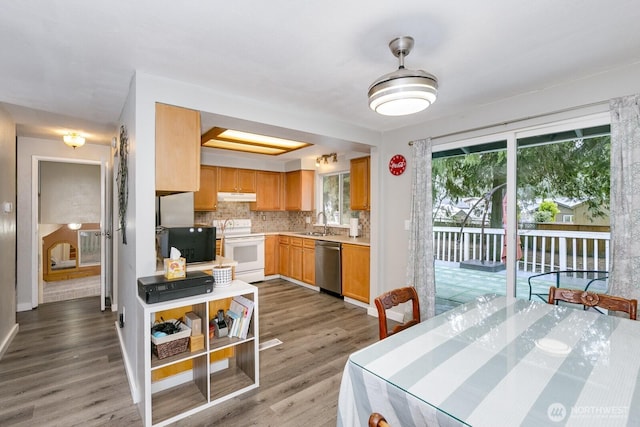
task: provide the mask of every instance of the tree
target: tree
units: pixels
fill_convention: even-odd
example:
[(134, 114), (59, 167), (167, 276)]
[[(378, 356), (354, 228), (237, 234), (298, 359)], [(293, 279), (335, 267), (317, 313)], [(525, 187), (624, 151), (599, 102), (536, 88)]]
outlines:
[[(561, 196), (575, 199), (584, 200), (592, 217), (602, 216), (609, 206), (610, 154), (610, 139), (607, 135), (593, 138), (580, 138), (554, 143), (549, 141), (550, 135), (546, 140), (519, 147), (517, 157), (518, 200), (525, 203), (532, 202), (540, 198), (546, 199)], [(434, 159), (432, 167), (434, 201), (447, 197), (456, 202), (462, 197), (473, 196), (483, 196), (492, 189), (506, 182), (506, 149), (498, 151), (488, 151)], [(502, 228), (502, 192), (496, 192), (491, 200), (490, 219), (490, 226), (494, 228)]]
[(534, 214), (534, 220), (537, 222), (552, 222), (560, 211), (556, 203), (550, 200), (544, 200), (540, 205), (537, 210)]

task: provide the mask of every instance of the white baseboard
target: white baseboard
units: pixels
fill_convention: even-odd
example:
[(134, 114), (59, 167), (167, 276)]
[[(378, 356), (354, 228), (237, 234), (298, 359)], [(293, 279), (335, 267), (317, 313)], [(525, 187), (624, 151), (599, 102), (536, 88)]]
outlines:
[[(401, 323), (405, 322), (404, 321), (404, 314), (396, 311), (391, 310), (387, 310), (387, 317), (388, 319)], [(369, 315), (377, 318), (378, 316), (377, 308), (374, 306), (372, 307), (368, 307), (367, 313)]]
[(27, 311), (31, 311), (34, 307), (32, 307), (31, 303), (18, 303), (17, 306), (17, 312)]
[(114, 323), (116, 331), (118, 337), (126, 374), (129, 385), (132, 398), (135, 405), (140, 401), (140, 396), (138, 388), (136, 386), (134, 379), (132, 367), (130, 366), (125, 347), (120, 327), (117, 320)]
[(18, 332), (19, 328), (19, 324), (15, 324), (4, 338), (0, 344), (0, 361), (7, 350), (10, 344)]
[[(193, 370), (189, 370), (183, 372), (166, 378), (166, 379), (154, 382), (151, 386), (151, 392), (154, 393), (174, 387), (187, 382), (193, 381)], [(224, 360), (217, 361), (210, 364), (210, 373), (216, 372), (225, 369), (229, 368), (229, 363), (228, 359), (222, 359)]]
[(117, 303), (112, 303), (110, 309), (113, 312), (117, 312), (118, 310), (118, 308)]

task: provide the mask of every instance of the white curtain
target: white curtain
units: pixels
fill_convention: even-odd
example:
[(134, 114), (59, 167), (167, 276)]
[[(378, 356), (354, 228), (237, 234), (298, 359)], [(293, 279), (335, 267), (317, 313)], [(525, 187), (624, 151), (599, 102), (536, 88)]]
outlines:
[(435, 315), (435, 283), (433, 245), (431, 160), (432, 152), (430, 139), (425, 139), (412, 142), (413, 171), (412, 180), (412, 195), (410, 221), (409, 244), (407, 270), (407, 284), (416, 287), (420, 302), (421, 320), (425, 320)]
[(611, 251), (610, 294), (630, 298), (640, 299), (640, 94), (610, 100), (611, 124), (611, 178), (610, 197)]

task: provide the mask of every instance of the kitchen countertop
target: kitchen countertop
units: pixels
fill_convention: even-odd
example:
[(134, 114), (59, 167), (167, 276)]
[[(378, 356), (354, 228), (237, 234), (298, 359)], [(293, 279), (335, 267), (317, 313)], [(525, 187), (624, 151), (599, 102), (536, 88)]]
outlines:
[[(235, 267), (237, 266), (237, 261), (227, 258), (216, 255), (216, 260), (214, 261), (193, 263), (187, 263), (186, 268), (187, 272), (192, 271), (196, 271), (211, 270), (215, 266), (220, 265), (228, 267), (228, 266)], [(156, 274), (164, 274), (164, 264), (158, 264), (157, 267)]]
[(350, 237), (342, 235), (328, 235), (324, 236), (318, 235), (312, 235), (302, 234), (306, 231), (302, 231), (292, 232), (286, 231), (284, 232), (266, 232), (265, 235), (281, 235), (295, 237), (299, 237), (316, 240), (333, 241), (331, 242), (346, 243), (355, 244), (365, 246), (370, 246), (369, 238), (357, 237)]

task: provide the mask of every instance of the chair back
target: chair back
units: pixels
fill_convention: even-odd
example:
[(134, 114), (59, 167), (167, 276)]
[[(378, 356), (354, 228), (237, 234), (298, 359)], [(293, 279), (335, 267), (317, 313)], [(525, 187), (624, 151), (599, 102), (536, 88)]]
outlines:
[(381, 414), (375, 412), (370, 415), (368, 423), (369, 427), (390, 427), (386, 420)]
[[(420, 309), (418, 296), (415, 287), (404, 287), (391, 290), (375, 298), (375, 303), (378, 313), (380, 339), (383, 339), (393, 334), (420, 323)], [(386, 310), (408, 301), (412, 301), (412, 319), (404, 323), (395, 325), (390, 331), (387, 324)]]
[(620, 311), (628, 313), (631, 320), (636, 320), (637, 316), (637, 300), (608, 295), (573, 289), (559, 288), (551, 286), (549, 292), (548, 304), (554, 304), (558, 301), (563, 301), (571, 303), (581, 304), (586, 307), (598, 307), (612, 311)]

